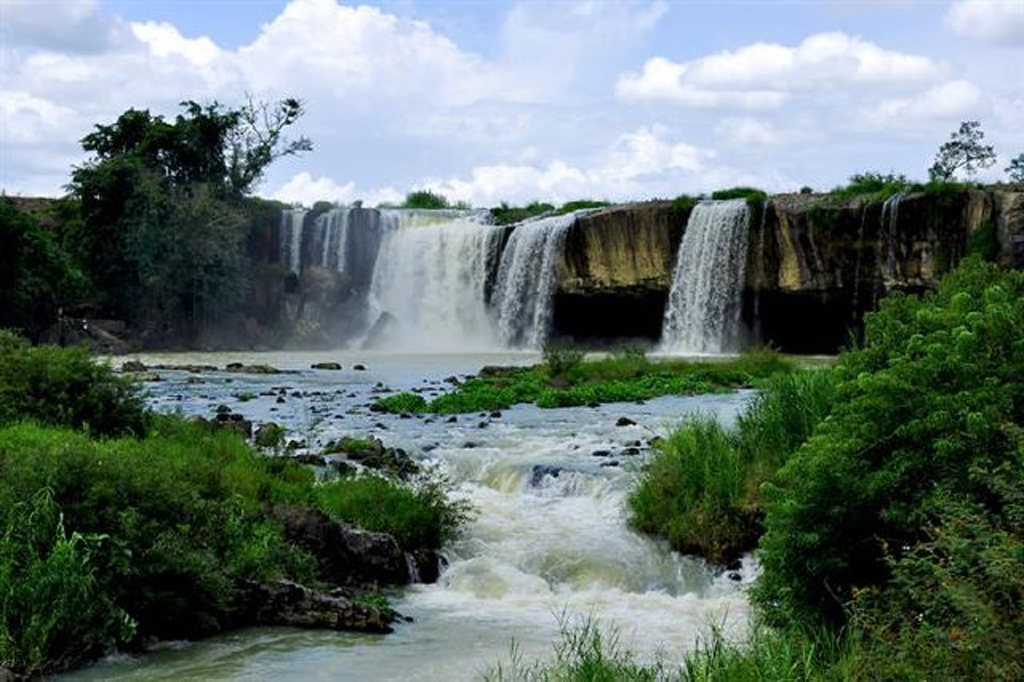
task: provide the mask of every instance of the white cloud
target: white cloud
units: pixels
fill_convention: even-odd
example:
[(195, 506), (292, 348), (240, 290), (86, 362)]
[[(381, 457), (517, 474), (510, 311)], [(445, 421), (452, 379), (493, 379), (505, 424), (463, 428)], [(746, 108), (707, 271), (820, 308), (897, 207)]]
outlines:
[(961, 0), (950, 7), (945, 17), (945, 25), (958, 35), (985, 42), (1006, 45), (1024, 45), (1024, 3), (1019, 0)]
[(884, 100), (863, 111), (863, 121), (876, 128), (887, 128), (903, 126), (913, 126), (924, 120), (955, 120), (966, 117), (979, 117), (991, 110), (991, 103), (977, 86), (967, 81), (956, 80), (929, 89), (913, 97)]
[(271, 198), (284, 202), (311, 206), (318, 201), (328, 201), (345, 204), (361, 201), (369, 207), (384, 203), (400, 203), (405, 196), (391, 187), (365, 191), (358, 190), (355, 182), (351, 181), (341, 185), (326, 177), (314, 177), (309, 173), (304, 171), (295, 175), (271, 195)]
[(122, 27), (116, 18), (103, 14), (98, 10), (96, 0), (4, 0), (0, 9), (0, 34), (11, 44), (56, 49), (77, 53), (95, 53), (106, 49), (116, 42)]
[(811, 35), (795, 47), (769, 43), (758, 43), (685, 62), (674, 62), (660, 56), (646, 61), (641, 74), (629, 73), (620, 77), (616, 85), (616, 94), (623, 100), (658, 100), (696, 107), (730, 107), (744, 109), (768, 109), (781, 107), (796, 92), (804, 92), (824, 87), (873, 86), (927, 82), (942, 73), (942, 67), (928, 58), (884, 49), (862, 39), (837, 32)]
[(760, 119), (749, 117), (731, 117), (720, 120), (714, 128), (714, 132), (728, 144), (737, 146), (756, 147), (772, 146), (782, 142), (784, 135), (771, 123)]
[(154, 57), (163, 58), (173, 56), (181, 56), (193, 65), (198, 66), (209, 65), (222, 57), (222, 52), (211, 39), (205, 36), (195, 39), (188, 39), (181, 35), (177, 28), (167, 23), (159, 22), (131, 23), (131, 31), (134, 36), (148, 47), (149, 51)]

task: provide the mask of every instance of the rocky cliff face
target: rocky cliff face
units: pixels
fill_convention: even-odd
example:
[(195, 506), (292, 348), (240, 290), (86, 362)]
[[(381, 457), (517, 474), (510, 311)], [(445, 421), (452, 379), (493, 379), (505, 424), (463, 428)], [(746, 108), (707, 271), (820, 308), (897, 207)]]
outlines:
[[(857, 198), (843, 201), (825, 194), (777, 195), (752, 216), (743, 317), (754, 338), (792, 352), (834, 352), (859, 331), (865, 313), (875, 308), (882, 294), (892, 290), (919, 291), (930, 289), (971, 250), (984, 247), (985, 239), (993, 239), (994, 257), (1007, 267), (1024, 267), (1024, 192), (1003, 190), (961, 190), (902, 195), (883, 202)], [(613, 207), (579, 220), (570, 231), (558, 275), (559, 287), (555, 309), (555, 332), (587, 340), (629, 337), (657, 338), (677, 252), (688, 215), (663, 202)]]
[(565, 241), (562, 259), (556, 270), (559, 286), (554, 303), (555, 334), (588, 339), (635, 337), (657, 339), (660, 333), (666, 298), (670, 287), (674, 260), (684, 231), (688, 212), (677, 209), (669, 202), (649, 202), (614, 207), (581, 217), (570, 228)]

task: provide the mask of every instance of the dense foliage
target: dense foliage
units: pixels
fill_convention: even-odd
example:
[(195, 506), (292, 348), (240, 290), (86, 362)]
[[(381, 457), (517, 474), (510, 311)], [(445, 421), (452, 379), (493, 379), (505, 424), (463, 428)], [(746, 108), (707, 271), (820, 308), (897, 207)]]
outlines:
[(137, 385), (114, 374), (108, 366), (94, 362), (85, 348), (61, 348), (53, 346), (30, 347), (24, 338), (0, 329), (0, 426), (28, 419), (44, 424), (82, 429), (99, 436), (130, 434), (142, 435), (146, 430), (147, 417)]
[(251, 102), (237, 109), (186, 102), (173, 123), (144, 110), (129, 109), (111, 125), (100, 125), (82, 140), (83, 149), (94, 156), (73, 171), (71, 189), (80, 206), (80, 219), (68, 228), (64, 243), (93, 283), (103, 312), (160, 336), (182, 331), (195, 333), (240, 305), (247, 293), (252, 272), (245, 249), (255, 207), (242, 200), (275, 159), (311, 149), (308, 139), (287, 140), (283, 132), (302, 115), (302, 105), (295, 100), (284, 100), (275, 106)]
[(6, 198), (0, 198), (0, 328), (4, 327), (17, 329), (28, 335), (36, 337), (58, 322), (61, 307), (76, 299), (86, 282), (72, 260), (61, 247), (58, 236), (40, 225), (36, 217), (18, 209), (14, 202)]
[(601, 208), (611, 205), (609, 201), (586, 199), (580, 199), (567, 202), (559, 206), (547, 203), (535, 201), (523, 206), (509, 206), (507, 202), (503, 202), (498, 206), (490, 209), (492, 221), (498, 225), (511, 225), (525, 220), (553, 215), (563, 215), (580, 210)]
[(759, 537), (764, 509), (760, 494), (761, 485), (772, 478), (779, 468), (813, 431), (831, 409), (834, 387), (833, 375), (826, 369), (773, 375), (733, 431), (725, 430), (714, 418), (701, 416), (688, 420), (674, 430), (661, 442), (629, 497), (630, 522), (637, 530), (667, 538), (677, 551), (702, 555), (718, 562), (727, 561), (754, 547)]
[(447, 198), (441, 194), (435, 193), (429, 190), (420, 190), (418, 191), (410, 192), (406, 197), (402, 207), (413, 209), (431, 209), (435, 210), (451, 208), (452, 207)]
[(531, 367), (488, 368), (478, 376), (465, 382), (453, 391), (428, 402), (420, 394), (405, 392), (381, 398), (374, 405), (375, 410), (399, 413), (433, 412), (440, 413), (464, 413), (508, 408), (512, 405), (531, 402), (545, 408), (580, 406), (599, 403), (633, 401), (667, 395), (691, 395), (732, 390), (754, 384), (778, 372), (791, 371), (792, 364), (772, 351), (753, 351), (736, 359), (717, 362), (694, 362), (678, 360), (651, 361), (642, 353), (628, 350), (603, 359), (583, 361), (582, 355), (563, 349), (546, 353), (548, 363)]

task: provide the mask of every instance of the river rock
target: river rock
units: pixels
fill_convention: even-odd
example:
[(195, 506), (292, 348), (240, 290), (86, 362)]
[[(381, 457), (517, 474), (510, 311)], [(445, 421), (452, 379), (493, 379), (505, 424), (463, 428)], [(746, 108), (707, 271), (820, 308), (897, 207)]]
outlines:
[(626, 417), (621, 417), (616, 421), (616, 426), (619, 427), (631, 426), (636, 425), (636, 422)]
[(246, 365), (238, 362), (229, 364), (225, 367), (225, 371), (234, 373), (253, 374), (267, 375), (280, 374), (285, 373), (281, 370), (266, 364), (258, 364)]
[(286, 579), (266, 583), (244, 582), (239, 585), (237, 593), (237, 602), (243, 610), (239, 617), (244, 623), (259, 626), (278, 626), (355, 631), (377, 633), (390, 633), (395, 614), (389, 610), (379, 610), (359, 603), (340, 591), (319, 592)]
[(222, 428), (225, 428), (236, 432), (244, 438), (248, 440), (252, 438), (253, 430), (253, 424), (250, 420), (246, 420), (243, 415), (235, 413), (220, 413), (216, 415), (213, 423)]
[(272, 517), (282, 524), (286, 537), (308, 551), (317, 559), (319, 578), (334, 585), (405, 585), (410, 581), (409, 567), (402, 549), (391, 535), (360, 530), (332, 519), (325, 513), (319, 510), (293, 506), (278, 506), (271, 510)]
[(278, 446), (282, 442), (284, 434), (284, 428), (275, 422), (267, 422), (260, 425), (256, 430), (254, 434), (254, 441), (255, 445), (266, 448)]
[(137, 360), (128, 360), (123, 363), (121, 369), (122, 372), (127, 373), (146, 372), (147, 368), (145, 364)]
[(335, 362), (321, 362), (317, 363), (313, 363), (311, 366), (312, 369), (323, 370), (331, 370), (333, 371), (342, 370), (342, 364)]
[(294, 456), (295, 460), (302, 464), (319, 467), (325, 467), (327, 464), (325, 458), (319, 455), (307, 453)]

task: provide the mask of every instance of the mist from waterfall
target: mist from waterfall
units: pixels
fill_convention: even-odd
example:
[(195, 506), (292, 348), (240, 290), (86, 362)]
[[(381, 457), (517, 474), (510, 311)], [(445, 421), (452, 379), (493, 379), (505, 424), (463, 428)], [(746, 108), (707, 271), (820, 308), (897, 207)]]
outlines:
[(549, 334), (553, 315), (553, 298), (556, 287), (556, 260), (561, 254), (566, 232), (578, 216), (579, 212), (529, 221), (519, 224), (513, 232), (503, 253), (492, 300), (500, 342), (508, 347), (542, 348)]
[(497, 262), (504, 228), (480, 223), (473, 214), (430, 211), (383, 210), (381, 214), (382, 239), (370, 287), (370, 307), (375, 319), (388, 312), (394, 323), (382, 340), (385, 347), (393, 349), (434, 351), (494, 349), (499, 344), (486, 303), (486, 291), (489, 275)]
[(746, 199), (724, 201), (703, 202), (695, 206), (690, 215), (677, 258), (666, 308), (660, 347), (665, 353), (721, 353), (739, 350), (743, 288), (745, 283), (750, 211)]

